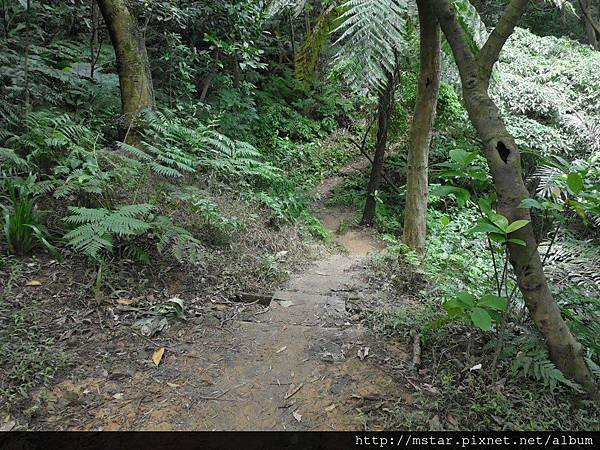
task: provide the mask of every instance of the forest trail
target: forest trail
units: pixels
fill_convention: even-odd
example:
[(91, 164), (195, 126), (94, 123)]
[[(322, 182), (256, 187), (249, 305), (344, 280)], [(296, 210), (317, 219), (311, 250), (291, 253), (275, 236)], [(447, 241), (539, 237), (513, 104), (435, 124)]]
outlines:
[[(315, 205), (316, 213), (331, 231), (340, 252), (326, 255), (304, 271), (296, 274), (274, 295), (268, 307), (245, 306), (233, 315), (226, 325), (189, 327), (183, 329), (176, 344), (167, 348), (160, 366), (132, 374), (129, 384), (113, 388), (121, 391), (117, 399), (108, 401), (90, 413), (90, 420), (75, 428), (113, 430), (125, 429), (158, 430), (361, 430), (365, 428), (368, 411), (400, 396), (403, 388), (379, 367), (373, 355), (386, 354), (368, 332), (346, 308), (347, 301), (358, 295), (364, 266), (360, 263), (370, 251), (381, 249), (383, 245), (370, 230), (349, 228), (344, 234), (337, 234), (342, 224), (351, 222), (352, 211), (326, 205), (331, 191), (344, 180), (341, 176), (326, 180), (318, 189), (321, 200)], [(98, 380), (87, 379), (77, 389), (98, 390)], [(343, 172), (358, 170), (364, 164), (360, 161), (348, 165)]]

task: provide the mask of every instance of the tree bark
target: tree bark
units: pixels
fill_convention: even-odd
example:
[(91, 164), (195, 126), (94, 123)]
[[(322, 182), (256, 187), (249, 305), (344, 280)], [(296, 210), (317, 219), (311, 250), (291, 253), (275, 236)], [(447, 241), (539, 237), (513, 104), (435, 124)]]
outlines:
[[(498, 199), (498, 210), (512, 222), (519, 219), (530, 220), (530, 210), (519, 206), (522, 200), (529, 195), (522, 178), (520, 154), (513, 137), (508, 131), (497, 107), (488, 94), (488, 87), (492, 69), (504, 44), (514, 29), (527, 4), (527, 0), (511, 0), (494, 30), (478, 55), (471, 51), (464, 31), (458, 21), (454, 7), (446, 0), (432, 0), (441, 27), (451, 47), (460, 72), (465, 105), (470, 118), (484, 145), (484, 152), (489, 165)], [(526, 247), (509, 243), (509, 256), (522, 294), (533, 321), (543, 336), (553, 361), (564, 374), (584, 387), (596, 399), (599, 391), (584, 360), (583, 347), (575, 339), (561, 316), (561, 312), (548, 286), (531, 223), (510, 235), (526, 242)]]
[(440, 84), (440, 28), (431, 4), (430, 0), (417, 0), (420, 29), (420, 73), (418, 83), (416, 100), (410, 134), (410, 144), (408, 152), (408, 159), (406, 193), (406, 201), (403, 237), (404, 243), (421, 255), (424, 251), (426, 239), (426, 226), (428, 195), (428, 158)]
[(593, 0), (580, 0), (578, 1), (582, 14), (581, 19), (584, 25), (589, 44), (596, 50), (600, 50), (600, 18), (598, 17), (600, 14), (600, 2), (596, 5)]
[(365, 205), (361, 222), (361, 225), (370, 226), (374, 224), (376, 209), (376, 203), (375, 194), (381, 183), (389, 125), (390, 118), (393, 108), (393, 101), (396, 79), (395, 74), (390, 74), (387, 81), (385, 88), (379, 95), (378, 108), (378, 126), (375, 150)]
[(123, 121), (124, 140), (131, 145), (139, 145), (143, 126), (141, 115), (142, 111), (154, 106), (153, 86), (146, 49), (144, 31), (128, 8), (124, 0), (97, 0), (100, 10), (107, 26), (116, 57), (120, 85)]

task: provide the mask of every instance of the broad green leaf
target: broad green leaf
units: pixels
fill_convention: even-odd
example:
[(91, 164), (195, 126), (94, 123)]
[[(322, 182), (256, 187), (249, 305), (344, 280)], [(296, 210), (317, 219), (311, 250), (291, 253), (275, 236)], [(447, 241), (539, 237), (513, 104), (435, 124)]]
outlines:
[(466, 306), (470, 307), (474, 306), (476, 302), (476, 298), (471, 294), (465, 291), (458, 293), (455, 298), (461, 303)]
[(522, 246), (526, 246), (526, 242), (524, 240), (513, 238), (509, 238), (507, 242)]
[(464, 306), (462, 302), (461, 302), (456, 298), (452, 298), (445, 300), (442, 305), (444, 309), (448, 312), (448, 314), (456, 313), (457, 311), (462, 312), (464, 311)]
[(504, 232), (495, 225), (487, 221), (480, 219), (474, 227), (470, 230), (468, 230), (472, 233), (489, 233), (493, 232), (498, 233), (503, 233)]
[(532, 198), (525, 198), (527, 199), (523, 199), (519, 206), (521, 208), (523, 208), (544, 209), (544, 206), (538, 201)]
[(499, 227), (505, 234), (509, 223), (508, 219), (504, 216), (500, 214), (494, 213), (493, 212), (488, 216), (493, 223)]
[(477, 152), (468, 152), (464, 150), (460, 149), (454, 149), (449, 152), (450, 158), (464, 167), (470, 164), (474, 160), (477, 155)]
[(581, 174), (576, 172), (571, 172), (567, 177), (567, 185), (571, 191), (575, 194), (579, 194), (583, 189), (584, 184), (583, 183), (583, 178)]
[(508, 303), (506, 298), (494, 295), (485, 295), (477, 302), (477, 306), (491, 308), (489, 309), (494, 309), (500, 311), (506, 311)]
[(483, 330), (487, 331), (491, 330), (492, 320), (490, 314), (485, 310), (478, 307), (474, 307), (470, 313), (470, 317), (474, 325)]
[(506, 235), (504, 234), (498, 233), (494, 233), (494, 232), (489, 234), (490, 239), (496, 242), (501, 243), (506, 243), (507, 241)]
[(478, 203), (481, 210), (488, 218), (492, 212), (492, 207), (493, 197), (489, 196), (485, 198), (480, 198)]
[(506, 229), (506, 233), (511, 233), (520, 229), (526, 226), (530, 221), (528, 220), (518, 220), (514, 222), (510, 223)]
[(461, 207), (465, 206), (465, 205), (470, 198), (470, 193), (465, 189), (453, 186), (437, 186), (432, 189), (431, 194), (438, 197), (444, 197), (449, 195), (453, 195), (456, 199), (459, 206)]

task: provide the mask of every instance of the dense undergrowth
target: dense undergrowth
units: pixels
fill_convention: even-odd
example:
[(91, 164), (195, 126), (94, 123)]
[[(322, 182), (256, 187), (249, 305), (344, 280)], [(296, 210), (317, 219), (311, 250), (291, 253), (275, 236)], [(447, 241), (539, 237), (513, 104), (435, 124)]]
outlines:
[[(404, 189), (402, 176), (391, 178), (395, 186), (385, 185), (378, 194), (378, 228), (389, 245), (387, 250), (372, 259), (370, 283), (377, 292), (402, 299), (407, 304), (395, 314), (388, 312), (367, 313), (367, 322), (384, 335), (400, 337), (410, 343), (416, 333), (421, 335), (424, 358), (421, 374), (433, 388), (423, 389), (411, 413), (401, 406), (389, 413), (389, 425), (409, 429), (588, 429), (597, 427), (598, 410), (589, 402), (578, 399), (579, 388), (564, 377), (551, 361), (539, 335), (531, 323), (522, 300), (517, 295), (502, 319), (489, 312), (497, 325), (492, 333), (481, 332), (480, 323), (466, 315), (452, 316), (448, 306), (458, 294), (481, 298), (497, 290), (496, 264), (501, 260), (501, 252), (490, 258), (490, 243), (472, 230), (482, 215), (480, 199), (490, 190), (489, 174), (483, 157), (477, 155), (464, 164), (463, 155), (478, 154), (477, 139), (453, 90), (447, 85), (442, 87), (431, 161), (430, 208), (428, 214), (428, 238), (425, 258), (421, 260), (402, 244), (402, 200), (396, 193), (397, 188)], [(541, 199), (556, 187), (562, 172), (547, 162), (553, 158), (584, 159), (594, 164), (597, 147), (595, 102), (589, 100), (589, 77), (594, 71), (578, 70), (598, 55), (566, 39), (540, 38), (520, 29), (513, 38), (503, 57), (493, 87), (513, 132), (525, 150), (525, 171), (533, 195), (537, 192)], [(598, 334), (600, 291), (598, 280), (598, 236), (593, 213), (589, 222), (571, 211), (560, 224), (542, 211), (535, 219), (539, 228), (540, 246), (554, 293), (570, 328), (587, 350), (588, 361), (597, 377), (599, 360)], [(357, 174), (348, 178), (336, 192), (332, 202), (360, 208), (364, 204), (367, 174)], [(405, 155), (401, 152), (388, 157), (384, 171), (391, 174), (404, 173)], [(556, 61), (568, 54), (574, 63), (558, 67)], [(535, 49), (524, 64), (523, 48)], [(588, 123), (583, 128), (573, 127), (575, 121)], [(506, 286), (511, 290), (515, 282), (509, 280)], [(573, 110), (581, 112), (571, 121)]]

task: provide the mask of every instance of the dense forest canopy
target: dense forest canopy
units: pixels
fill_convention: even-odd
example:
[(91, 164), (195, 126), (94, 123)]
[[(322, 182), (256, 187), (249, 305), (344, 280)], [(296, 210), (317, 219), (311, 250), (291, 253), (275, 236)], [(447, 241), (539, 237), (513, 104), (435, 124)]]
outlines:
[[(334, 364), (314, 363), (322, 379), (350, 355), (362, 365), (355, 378), (381, 369), (397, 388), (378, 409), (351, 402), (370, 396), (342, 391), (349, 413), (343, 417), (337, 403), (319, 405), (327, 417), (312, 421), (310, 402), (339, 392), (309, 391), (307, 380), (293, 380), (285, 398), (306, 396), (307, 402), (282, 411), (284, 429), (353, 429), (359, 422), (369, 429), (597, 429), (600, 365), (600, 0), (163, 0), (0, 0), (0, 355), (0, 426), (10, 429), (103, 429), (128, 388), (121, 379), (165, 383), (174, 391), (163, 399), (178, 414), (183, 407), (171, 371), (185, 373), (180, 356), (194, 351), (189, 342), (212, 349), (204, 355), (221, 371), (233, 360), (247, 370), (262, 357), (261, 342), (281, 341), (274, 357), (294, 349), (272, 331), (261, 340), (241, 326), (223, 334), (232, 323), (290, 322), (319, 317), (306, 348), (333, 339), (326, 330), (366, 328), (370, 347), (349, 336), (339, 359), (328, 349)], [(133, 417), (123, 429), (281, 429), (266, 422), (243, 425), (197, 415), (181, 428), (139, 412), (144, 400), (132, 401)], [(106, 392), (92, 399), (89, 382), (110, 379)], [(221, 393), (200, 396), (200, 401), (217, 400), (235, 387), (220, 385)], [(95, 414), (72, 422), (83, 404)], [(240, 350), (253, 358), (245, 361), (223, 352)], [(223, 415), (233, 421), (237, 410), (223, 406)], [(184, 395), (201, 394), (192, 382)], [(309, 277), (311, 260), (321, 271)], [(290, 364), (291, 376), (305, 372)], [(291, 306), (305, 307), (297, 318)]]

